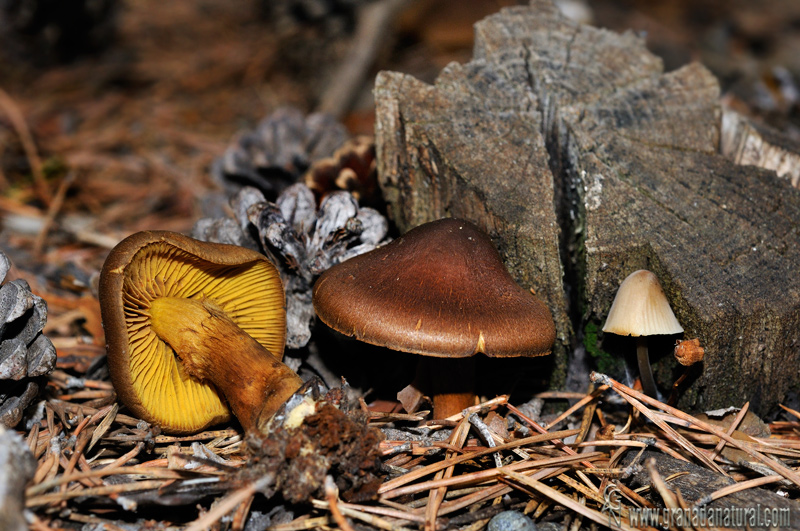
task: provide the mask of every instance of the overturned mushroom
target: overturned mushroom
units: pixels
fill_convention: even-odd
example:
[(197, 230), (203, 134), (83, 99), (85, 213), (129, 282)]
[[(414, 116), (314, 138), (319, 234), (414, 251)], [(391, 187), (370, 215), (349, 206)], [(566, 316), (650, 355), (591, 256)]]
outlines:
[[(314, 306), (321, 320), (333, 329), (368, 343), (435, 358), (457, 358), (459, 363), (437, 364), (424, 370), (434, 373), (432, 393), (436, 418), (447, 417), (474, 403), (472, 360), (464, 360), (480, 352), (492, 357), (539, 356), (548, 354), (555, 339), (555, 327), (549, 310), (540, 300), (514, 282), (488, 236), (471, 223), (463, 220), (448, 218), (421, 225), (391, 243), (337, 265), (326, 271), (314, 285)], [(456, 372), (461, 372), (460, 382), (452, 380)]]
[(272, 414), (302, 383), (299, 377), (281, 362), (285, 336), (284, 292), (278, 272), (269, 260), (259, 253), (240, 247), (202, 242), (168, 231), (139, 232), (125, 239), (111, 251), (102, 269), (100, 280), (100, 302), (108, 349), (108, 362), (113, 384), (120, 399), (133, 413), (171, 433), (190, 433), (229, 419), (229, 407), (246, 430), (258, 430)]
[(643, 390), (648, 396), (657, 397), (657, 390), (650, 363), (646, 337), (652, 335), (666, 335), (682, 333), (683, 329), (674, 315), (658, 279), (654, 273), (646, 270), (638, 270), (626, 277), (621, 284), (610, 309), (603, 330), (604, 332), (625, 336), (637, 336), (637, 358)]

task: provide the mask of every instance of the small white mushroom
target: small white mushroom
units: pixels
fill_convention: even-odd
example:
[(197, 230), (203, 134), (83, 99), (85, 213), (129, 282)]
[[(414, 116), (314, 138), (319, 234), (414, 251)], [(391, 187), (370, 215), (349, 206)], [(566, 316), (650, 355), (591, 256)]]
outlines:
[(603, 331), (623, 336), (637, 336), (637, 358), (643, 390), (648, 396), (657, 397), (657, 391), (649, 360), (646, 336), (655, 335), (668, 335), (682, 333), (683, 329), (674, 314), (658, 279), (654, 273), (646, 270), (639, 270), (630, 274), (621, 284), (609, 312)]

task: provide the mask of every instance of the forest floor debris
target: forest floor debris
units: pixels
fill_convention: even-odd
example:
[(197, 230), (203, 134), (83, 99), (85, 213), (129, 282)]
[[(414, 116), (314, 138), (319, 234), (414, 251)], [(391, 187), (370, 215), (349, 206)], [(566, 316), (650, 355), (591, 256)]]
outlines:
[[(785, 518), (800, 521), (800, 477), (795, 469), (800, 459), (800, 413), (787, 409), (786, 420), (770, 423), (771, 436), (749, 436), (739, 424), (747, 414), (747, 405), (732, 414), (725, 427), (689, 415), (597, 373), (593, 378), (603, 385), (578, 401), (568, 416), (531, 419), (501, 395), (443, 421), (418, 420), (426, 415), (372, 413), (362, 406), (344, 414), (330, 404), (321, 408), (300, 432), (287, 430), (279, 438), (246, 444), (237, 426), (180, 437), (163, 435), (145, 423), (120, 413), (106, 382), (76, 378), (67, 386), (63, 371), (56, 371), (39, 421), (31, 425), (25, 442), (38, 463), (25, 495), (25, 505), (35, 515), (36, 529), (59, 529), (98, 520), (123, 529), (147, 515), (160, 515), (156, 529), (185, 526), (189, 529), (244, 529), (251, 511), (261, 514), (271, 509), (294, 515), (290, 522), (273, 521), (271, 529), (283, 531), (335, 525), (357, 529), (481, 529), (492, 516), (510, 508), (525, 513), (538, 522), (589, 521), (620, 530), (639, 525), (635, 512), (654, 507), (695, 509), (731, 506), (731, 494), (748, 492), (747, 500), (781, 500)], [(684, 473), (661, 475), (667, 461), (694, 467), (692, 488), (675, 489), (675, 483)], [(345, 459), (329, 470), (316, 464), (329, 450)], [(265, 499), (260, 493), (274, 493), (276, 475), (270, 472), (280, 471), (283, 495)], [(743, 453), (736, 462), (726, 450), (735, 448)], [(288, 463), (286, 469), (269, 465), (273, 459)], [(374, 473), (362, 475), (372, 465), (379, 466)], [(352, 415), (362, 419), (354, 424), (346, 418)], [(633, 476), (645, 484), (633, 486)]]
[[(15, 262), (8, 278), (25, 278), (50, 307), (46, 331), (58, 350), (58, 368), (47, 378), (47, 393), (35, 421), (18, 428), (37, 465), (25, 493), (29, 529), (222, 529), (269, 528), (284, 531), (338, 526), (343, 529), (482, 529), (493, 516), (510, 508), (527, 513), (542, 526), (555, 522), (574, 530), (591, 522), (622, 527), (639, 507), (684, 507), (686, 493), (668, 493), (688, 472), (663, 473), (658, 467), (670, 459), (702, 469), (727, 483), (687, 503), (717, 503), (738, 493), (774, 492), (795, 504), (800, 453), (800, 413), (785, 406), (782, 419), (769, 423), (771, 435), (738, 437), (735, 423), (746, 421), (746, 403), (724, 431), (640, 396), (611, 381), (582, 393), (546, 392), (536, 397), (562, 414), (537, 418), (527, 407), (500, 396), (451, 419), (431, 420), (423, 411), (412, 415), (369, 410), (369, 426), (383, 430), (385, 439), (379, 443), (381, 484), (376, 502), (344, 502), (325, 479), (320, 496), (298, 506), (264, 503), (262, 478), (241, 480), (250, 465), (240, 430), (234, 425), (181, 438), (164, 434), (119, 410), (105, 367), (105, 349), (97, 301), (92, 294), (92, 277), (110, 248), (131, 232), (146, 229), (188, 230), (201, 215), (203, 201), (214, 187), (207, 170), (238, 128), (252, 126), (270, 110), (290, 103), (313, 109), (314, 97), (309, 81), (283, 69), (275, 40), (242, 6), (216, 1), (168, 4), (137, 0), (128, 2), (118, 45), (110, 55), (43, 72), (3, 64), (0, 94), (0, 208), (4, 228), (0, 241)], [(773, 118), (767, 122), (797, 137), (797, 97), (763, 110), (752, 104), (764, 95), (747, 97), (754, 87), (774, 100), (796, 85), (770, 83), (783, 63), (795, 72), (792, 55), (779, 56), (797, 36), (785, 30), (794, 20), (780, 9), (760, 9), (761, 25), (746, 24), (740, 9), (718, 20), (706, 16), (702, 30), (684, 20), (695, 12), (696, 2), (672, 2), (667, 10), (638, 1), (639, 10), (626, 11), (625, 26), (648, 28), (656, 49), (681, 52), (670, 68), (702, 56), (729, 88), (736, 67), (749, 69), (732, 92), (737, 104)], [(383, 61), (430, 82), (446, 63), (471, 57), (472, 24), (504, 2), (453, 2), (421, 2), (399, 21), (402, 45)], [(352, 133), (372, 133), (372, 112), (361, 109), (344, 118)], [(598, 20), (611, 8), (604, 21), (621, 20), (611, 2), (594, 2)], [(648, 484), (637, 487), (623, 479), (642, 476)], [(657, 456), (656, 467), (649, 466), (645, 456)], [(696, 50), (711, 44), (722, 49)]]

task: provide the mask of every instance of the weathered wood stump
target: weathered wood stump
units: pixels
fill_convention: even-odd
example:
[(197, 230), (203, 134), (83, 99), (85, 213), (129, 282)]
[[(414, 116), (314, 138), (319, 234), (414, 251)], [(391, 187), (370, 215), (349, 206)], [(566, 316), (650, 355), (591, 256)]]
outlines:
[(767, 126), (755, 123), (732, 109), (723, 106), (722, 126), (720, 150), (725, 156), (740, 164), (753, 165), (774, 170), (778, 176), (789, 180), (794, 188), (800, 188), (800, 143), (777, 131)]
[[(685, 396), (683, 406), (710, 407), (738, 405), (749, 399), (754, 410), (766, 413), (800, 380), (800, 192), (770, 171), (738, 165), (719, 154), (721, 118), (718, 83), (704, 67), (694, 64), (667, 74), (639, 37), (581, 25), (565, 19), (548, 0), (534, 0), (530, 7), (507, 8), (477, 24), (474, 60), (464, 65), (450, 64), (431, 87), (401, 73), (380, 73), (376, 84), (377, 142), (380, 180), (394, 220), (401, 230), (444, 216), (466, 217), (490, 233), (519, 284), (533, 289), (550, 305), (558, 330), (553, 382), (561, 383), (575, 336), (583, 338), (589, 351), (602, 357), (604, 344), (593, 341), (623, 277), (641, 267), (656, 272), (688, 337), (698, 337), (707, 351), (703, 367)], [(657, 379), (665, 391), (679, 373), (669, 355), (658, 360)]]

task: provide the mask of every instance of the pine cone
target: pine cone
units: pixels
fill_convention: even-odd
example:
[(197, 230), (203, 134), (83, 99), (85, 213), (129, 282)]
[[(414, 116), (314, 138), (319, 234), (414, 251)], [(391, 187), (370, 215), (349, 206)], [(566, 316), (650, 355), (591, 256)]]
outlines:
[[(50, 340), (42, 332), (47, 316), (47, 306), (44, 300), (32, 293), (27, 282), (23, 280), (13, 280), (0, 286), (0, 423), (10, 428), (15, 426), (21, 420), (24, 409), (30, 405), (37, 396), (41, 383), (39, 378), (51, 372), (56, 363), (56, 351)], [(10, 267), (9, 259), (0, 252), (0, 281), (4, 279)]]
[(364, 136), (359, 136), (346, 141), (332, 156), (325, 158), (314, 163), (304, 176), (305, 184), (314, 192), (318, 202), (329, 193), (336, 190), (345, 190), (350, 192), (360, 204), (373, 206), (378, 204), (380, 200), (377, 177), (374, 140), (370, 137)]
[(237, 231), (227, 220), (202, 220), (196, 224), (192, 235), (199, 239), (250, 246), (259, 245), (280, 270), (286, 292), (287, 310), (287, 347), (296, 349), (305, 346), (309, 342), (314, 314), (311, 289), (316, 278), (328, 268), (349, 258), (373, 249), (385, 241), (388, 231), (388, 222), (376, 209), (360, 206), (351, 193), (344, 191), (333, 192), (324, 197), (318, 209), (313, 192), (305, 184), (297, 183), (284, 190), (274, 203), (267, 201), (258, 189), (244, 187), (231, 201), (240, 226)]
[(349, 138), (345, 127), (329, 115), (317, 113), (305, 117), (302, 112), (294, 108), (280, 108), (262, 121), (255, 131), (241, 133), (228, 148), (223, 156), (215, 161), (211, 169), (212, 176), (231, 196), (244, 186), (251, 186), (260, 190), (268, 199), (273, 200), (287, 187), (294, 183), (314, 162), (330, 156)]
[[(295, 108), (281, 108), (263, 120), (256, 130), (240, 135), (214, 164), (212, 175), (232, 197), (231, 202), (235, 219), (213, 216), (197, 221), (191, 235), (201, 240), (238, 245), (265, 252), (280, 269), (286, 292), (287, 306), (287, 348), (303, 348), (309, 342), (314, 316), (311, 288), (317, 277), (330, 266), (374, 248), (385, 239), (388, 232), (388, 222), (376, 209), (359, 206), (359, 201), (377, 205), (380, 199), (376, 182), (374, 141), (366, 136), (350, 139), (345, 127), (329, 115), (313, 114), (306, 117)], [(307, 186), (297, 182), (301, 177), (314, 187), (314, 192)]]

